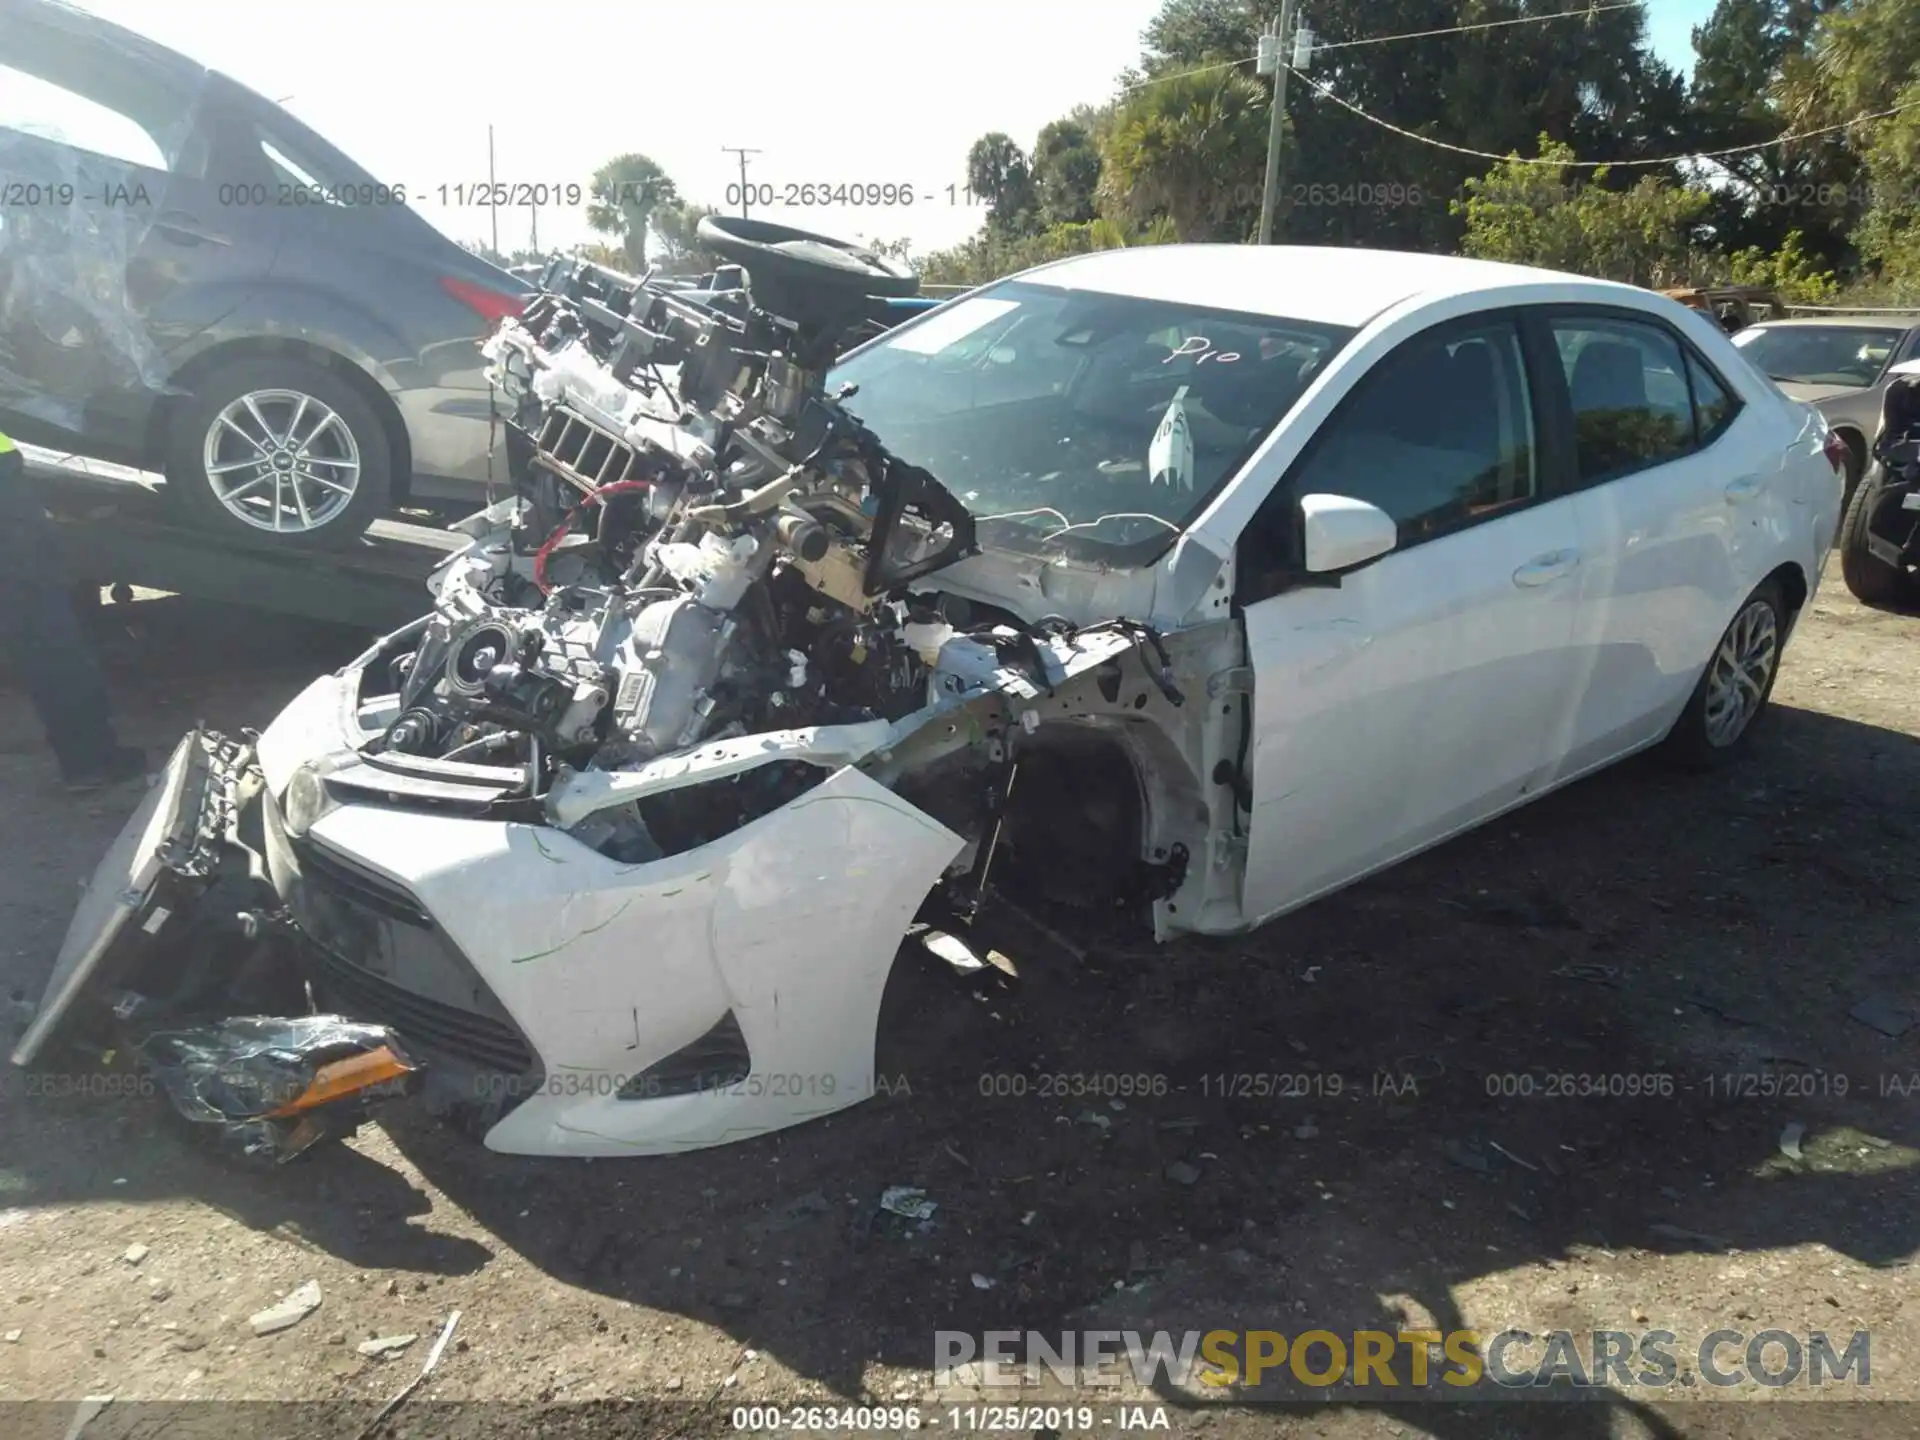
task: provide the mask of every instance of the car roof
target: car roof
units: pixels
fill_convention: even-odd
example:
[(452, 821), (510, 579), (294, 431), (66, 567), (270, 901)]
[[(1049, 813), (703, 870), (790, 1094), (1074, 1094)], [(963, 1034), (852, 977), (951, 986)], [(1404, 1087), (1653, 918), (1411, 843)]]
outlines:
[(1591, 290), (1596, 300), (1633, 296), (1643, 303), (1651, 293), (1635, 287), (1531, 267), (1454, 256), (1349, 247), (1172, 244), (1118, 248), (1069, 257), (1011, 277), (1030, 283), (1115, 294), (1357, 328), (1389, 308), (1413, 297), (1437, 300), (1460, 294), (1551, 284)]

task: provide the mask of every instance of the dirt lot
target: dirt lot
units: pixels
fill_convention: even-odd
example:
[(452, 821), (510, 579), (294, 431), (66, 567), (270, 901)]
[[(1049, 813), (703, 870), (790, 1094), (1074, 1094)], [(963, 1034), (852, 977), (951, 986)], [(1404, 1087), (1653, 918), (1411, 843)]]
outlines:
[[(1249, 937), (1150, 954), (1140, 941), (1077, 927), (1084, 960), (1009, 916), (1003, 945), (1021, 974), (960, 977), (911, 948), (896, 969), (882, 1021), (881, 1071), (894, 1092), (828, 1120), (752, 1143), (677, 1159), (567, 1164), (497, 1157), (411, 1113), (265, 1177), (243, 1172), (184, 1141), (159, 1101), (28, 1097), (16, 1071), (0, 1091), (0, 1398), (67, 1403), (13, 1409), (0, 1431), (65, 1436), (80, 1396), (115, 1395), (87, 1435), (159, 1433), (160, 1400), (308, 1401), (302, 1408), (185, 1410), (167, 1433), (351, 1435), (414, 1374), (449, 1311), (461, 1312), (457, 1339), (395, 1433), (724, 1434), (738, 1405), (814, 1401), (917, 1403), (946, 1430), (954, 1391), (929, 1389), (935, 1331), (1042, 1330), (1662, 1329), (1678, 1334), (1679, 1384), (1564, 1403), (1441, 1405), (1446, 1386), (1370, 1398), (1271, 1380), (1260, 1393), (1299, 1404), (1235, 1410), (1166, 1387), (1137, 1399), (1178, 1433), (1353, 1436), (1908, 1435), (1920, 1400), (1920, 1324), (1911, 1259), (1920, 1243), (1920, 1028), (1892, 1037), (1848, 1012), (1919, 1015), (1911, 857), (1920, 831), (1920, 620), (1859, 609), (1833, 575), (1790, 650), (1773, 711), (1746, 766), (1698, 780), (1635, 761)], [(196, 717), (224, 727), (263, 722), (317, 666), (351, 652), (359, 637), (166, 601), (132, 606), (109, 640), (131, 737), (161, 751)], [(0, 696), (0, 993), (36, 999), (77, 890), (133, 801), (57, 794), (29, 710)], [(1720, 1328), (1871, 1335), (1871, 1384), (1705, 1389), (1692, 1383), (1697, 1338)], [(292, 1330), (256, 1339), (247, 1317), (311, 1279), (324, 1303)], [(875, 1214), (892, 1184), (921, 1185), (940, 1208), (925, 1228)], [(361, 1339), (418, 1334), (397, 1359), (362, 1358)], [(1128, 1418), (1103, 1408), (1095, 1434)]]

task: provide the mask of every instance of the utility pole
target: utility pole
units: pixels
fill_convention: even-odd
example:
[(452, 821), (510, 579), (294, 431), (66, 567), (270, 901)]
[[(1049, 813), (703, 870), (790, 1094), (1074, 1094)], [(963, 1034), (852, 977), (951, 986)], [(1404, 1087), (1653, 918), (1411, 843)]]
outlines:
[(539, 253), (538, 235), (538, 202), (530, 202), (530, 249), (537, 254)]
[[(489, 124), (486, 128), (486, 206), (493, 222), (493, 253), (499, 253), (499, 199), (495, 193), (500, 188), (493, 181), (493, 127)], [(1288, 4), (1292, 4), (1292, 0), (1288, 0)]]
[(1258, 241), (1262, 245), (1271, 244), (1276, 210), (1282, 184), (1284, 131), (1290, 56), (1287, 52), (1293, 29), (1297, 0), (1283, 0), (1281, 11), (1271, 30), (1261, 37), (1257, 71), (1272, 75), (1274, 85)]
[(747, 186), (748, 156), (762, 153), (760, 150), (740, 147), (722, 146), (723, 152), (734, 153), (739, 157), (741, 218), (748, 218), (748, 198), (749, 192)]

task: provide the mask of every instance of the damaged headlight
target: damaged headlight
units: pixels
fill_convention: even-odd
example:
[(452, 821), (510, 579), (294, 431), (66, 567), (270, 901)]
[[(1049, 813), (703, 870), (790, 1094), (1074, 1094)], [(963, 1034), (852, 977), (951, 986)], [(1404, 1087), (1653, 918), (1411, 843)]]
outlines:
[(326, 780), (328, 767), (322, 762), (309, 762), (294, 770), (280, 802), (283, 828), (291, 838), (300, 839), (329, 812), (338, 807), (339, 802), (332, 792)]

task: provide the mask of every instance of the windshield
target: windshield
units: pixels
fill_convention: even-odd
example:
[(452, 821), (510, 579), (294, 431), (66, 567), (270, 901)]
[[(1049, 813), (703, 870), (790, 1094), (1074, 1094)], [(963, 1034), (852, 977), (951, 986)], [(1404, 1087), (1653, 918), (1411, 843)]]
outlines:
[(826, 387), (858, 386), (845, 405), (900, 459), (926, 469), (973, 513), (982, 543), (1014, 548), (1047, 547), (1117, 564), (1142, 564), (1159, 554), (1245, 461), (1354, 331), (1344, 328), (1008, 280), (890, 333), (838, 365)]
[(1733, 337), (1733, 341), (1753, 364), (1775, 380), (1793, 383), (1866, 387), (1875, 383), (1904, 333), (1902, 329), (1856, 326), (1780, 325), (1752, 327)]

